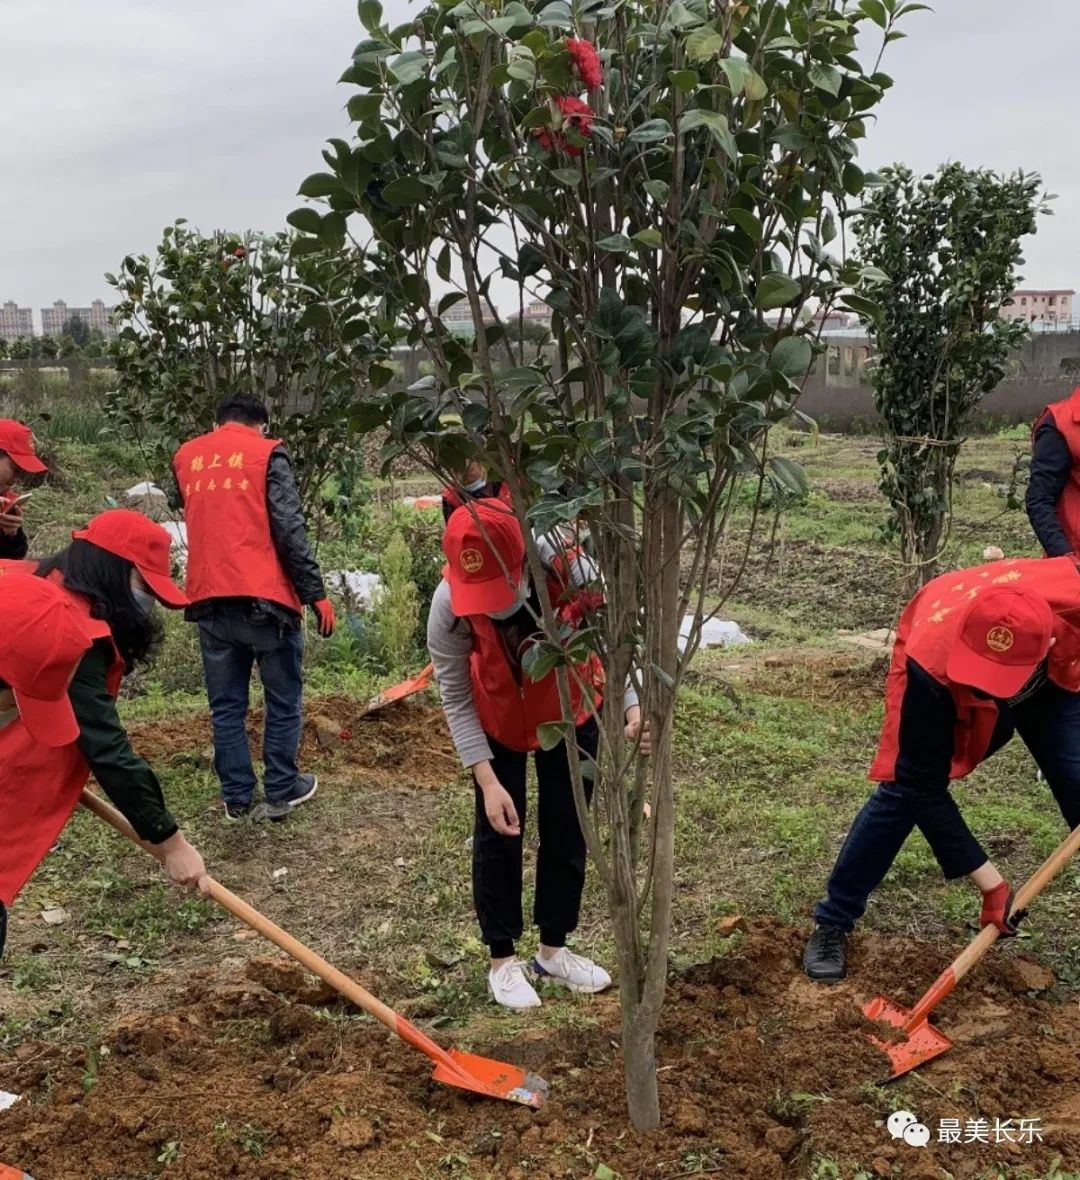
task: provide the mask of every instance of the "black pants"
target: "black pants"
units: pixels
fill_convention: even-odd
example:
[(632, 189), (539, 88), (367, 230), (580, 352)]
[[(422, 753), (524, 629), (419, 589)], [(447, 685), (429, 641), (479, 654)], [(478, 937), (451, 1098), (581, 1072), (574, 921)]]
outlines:
[[(586, 870), (586, 845), (576, 814), (566, 745), (562, 743), (553, 749), (534, 753), (538, 783), (538, 819), (539, 843), (533, 920), (545, 945), (559, 947), (577, 926)], [(522, 835), (508, 838), (495, 831), (486, 815), (482, 790), (475, 784), (475, 822), (473, 848), (473, 889), (475, 906), (483, 938), (495, 959), (513, 955), (515, 941), (523, 935), (522, 890), (522, 865), (526, 810), (526, 788), (527, 754), (507, 749), (489, 737), (494, 774), (512, 798), (521, 823)], [(576, 730), (576, 744), (584, 757), (595, 759), (598, 746), (598, 726), (592, 717)], [(591, 801), (592, 782), (585, 780), (586, 797)]]

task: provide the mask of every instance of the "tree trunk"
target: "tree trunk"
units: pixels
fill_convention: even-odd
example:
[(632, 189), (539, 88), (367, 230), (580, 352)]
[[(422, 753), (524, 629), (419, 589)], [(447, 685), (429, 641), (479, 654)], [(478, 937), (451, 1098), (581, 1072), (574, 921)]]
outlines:
[(645, 1011), (644, 1006), (623, 1000), (622, 1009), (622, 1042), (626, 1091), (629, 1116), (634, 1127), (640, 1131), (653, 1131), (659, 1127), (660, 1119), (655, 1051), (656, 1018)]

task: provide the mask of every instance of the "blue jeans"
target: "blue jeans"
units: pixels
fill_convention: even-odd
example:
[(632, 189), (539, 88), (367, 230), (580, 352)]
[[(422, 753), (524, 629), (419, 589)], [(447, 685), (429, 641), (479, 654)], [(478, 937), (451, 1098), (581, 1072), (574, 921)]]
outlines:
[(251, 803), (257, 783), (246, 731), (252, 666), (258, 664), (265, 700), (263, 753), (266, 801), (276, 802), (291, 795), (298, 779), (297, 757), (302, 728), (302, 630), (253, 613), (246, 605), (219, 606), (214, 615), (198, 620), (199, 635), (213, 727), (216, 771), (225, 803), (243, 806)]
[[(827, 894), (814, 909), (815, 921), (850, 931), (865, 910), (869, 896), (881, 883), (913, 828), (919, 826), (948, 880), (969, 874), (989, 858), (970, 832), (948, 790), (921, 790), (918, 783), (881, 783), (857, 816), (845, 840), (827, 885)], [(999, 721), (987, 757), (1018, 733), (1037, 763), (1070, 830), (1080, 825), (1080, 693), (1069, 693), (1050, 682), (1027, 700), (1013, 707), (1001, 703)]]

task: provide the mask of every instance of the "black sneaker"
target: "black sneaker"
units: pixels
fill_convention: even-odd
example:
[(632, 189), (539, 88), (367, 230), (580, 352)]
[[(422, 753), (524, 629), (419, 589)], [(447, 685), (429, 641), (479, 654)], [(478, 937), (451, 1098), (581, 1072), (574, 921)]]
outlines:
[(829, 925), (819, 924), (815, 928), (805, 948), (803, 959), (803, 965), (807, 974), (811, 979), (827, 983), (835, 983), (844, 978), (846, 973), (846, 947), (847, 933), (839, 928)]
[(258, 820), (282, 821), (299, 805), (311, 799), (318, 789), (318, 781), (315, 775), (300, 775), (291, 793), (283, 799), (261, 803), (253, 811), (252, 818)]
[(224, 808), (226, 820), (230, 822), (239, 822), (251, 818), (254, 806), (250, 803), (244, 804), (236, 804), (226, 803)]

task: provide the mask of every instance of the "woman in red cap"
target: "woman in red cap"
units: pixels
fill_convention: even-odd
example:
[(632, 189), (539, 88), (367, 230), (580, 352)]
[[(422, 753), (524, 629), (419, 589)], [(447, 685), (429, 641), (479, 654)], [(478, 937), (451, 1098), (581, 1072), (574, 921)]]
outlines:
[[(31, 563), (0, 562), (0, 600), (12, 605), (14, 590), (25, 595), (26, 574), (35, 572), (43, 589), (59, 591), (68, 610), (61, 618), (77, 617), (87, 641), (67, 686), (68, 706), (76, 722), (49, 740), (47, 731), (21, 708), (17, 726), (9, 709), (0, 737), (0, 764), (4, 769), (0, 791), (0, 900), (9, 905), (65, 825), (91, 772), (142, 839), (160, 847), (167, 876), (177, 884), (196, 887), (207, 874), (201, 856), (183, 836), (165, 803), (160, 785), (150, 766), (133, 751), (114, 704), (123, 676), (148, 657), (162, 631), (152, 612), (157, 601), (177, 609), (187, 600), (170, 576), (170, 539), (165, 530), (138, 512), (117, 509), (99, 515), (61, 552), (35, 566)], [(23, 674), (14, 682), (4, 667), (31, 667), (36, 649), (27, 626), (10, 629), (0, 624), (0, 677), (15, 689), (15, 698), (34, 701), (34, 678)], [(36, 643), (46, 647), (54, 622), (39, 610), (33, 615), (39, 634)]]
[[(578, 992), (591, 993), (610, 987), (611, 977), (601, 966), (566, 949), (566, 936), (576, 928), (585, 878), (586, 850), (575, 807), (566, 744), (542, 750), (537, 727), (563, 718), (554, 671), (535, 682), (524, 672), (521, 660), (536, 636), (540, 602), (526, 572), (524, 540), (516, 516), (498, 500), (482, 499), (457, 509), (451, 516), (442, 542), (447, 564), (428, 616), (428, 644), (451, 734), (464, 765), (472, 771), (474, 782), (473, 894), (482, 936), (490, 951), (489, 989), (497, 1003), (515, 1010), (539, 1006), (540, 1000), (514, 950), (522, 934), (522, 860), (528, 754), (534, 754), (538, 785), (538, 849), (534, 917), (541, 945), (532, 965), (533, 972)], [(553, 602), (569, 621), (597, 575), (587, 558), (556, 553), (545, 539), (538, 538)], [(597, 711), (601, 704), (598, 678), (583, 664), (571, 678), (577, 745), (584, 758), (595, 759), (598, 745)], [(623, 699), (628, 737), (638, 738), (641, 711), (632, 689)], [(566, 600), (568, 587), (579, 587), (578, 602)], [(578, 681), (595, 686), (590, 694), (583, 692)], [(649, 751), (646, 733), (639, 748)]]
[(46, 472), (46, 467), (36, 455), (32, 433), (28, 427), (16, 420), (0, 418), (0, 559), (20, 559), (26, 556), (28, 545), (22, 526), (22, 508), (17, 502), (16, 486), (22, 474), (36, 475)]
[(943, 575), (928, 583), (905, 609), (899, 624), (886, 685), (884, 726), (870, 777), (880, 784), (854, 820), (829, 880), (825, 897), (814, 908), (816, 926), (805, 950), (804, 967), (811, 978), (831, 983), (843, 978), (846, 968), (846, 939), (912, 830), (919, 827), (948, 880), (969, 876), (982, 895), (981, 926), (994, 924), (1005, 934), (1015, 933), (1009, 885), (970, 831), (949, 790), (950, 782), (966, 776), (1018, 733), (1039, 766), (1070, 829), (1080, 824), (1080, 633), (1072, 620), (1080, 619), (1080, 574), (1071, 557), (999, 561)]

